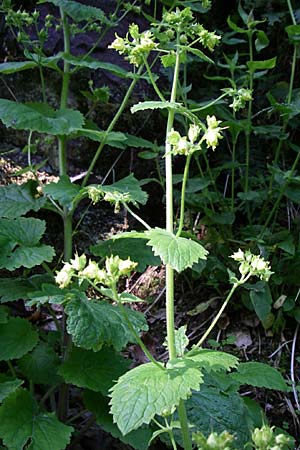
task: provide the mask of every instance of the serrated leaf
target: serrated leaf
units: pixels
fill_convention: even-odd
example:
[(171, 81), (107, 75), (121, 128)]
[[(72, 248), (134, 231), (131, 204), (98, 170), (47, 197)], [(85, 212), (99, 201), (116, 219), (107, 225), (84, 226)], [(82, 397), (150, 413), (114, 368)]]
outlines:
[(29, 298), (28, 293), (39, 287), (44, 281), (48, 280), (47, 275), (35, 275), (27, 279), (21, 278), (0, 278), (0, 303), (4, 303), (13, 301), (21, 299), (25, 300)]
[(38, 103), (19, 103), (5, 99), (0, 99), (0, 119), (7, 127), (11, 127), (15, 129), (36, 131), (41, 133), (45, 133), (53, 135), (67, 135), (76, 129), (81, 128), (84, 122), (84, 117), (80, 112), (70, 109), (65, 109), (55, 110), (46, 104)]
[(11, 394), (14, 392), (22, 385), (23, 381), (19, 379), (14, 379), (12, 380), (8, 380), (4, 381), (0, 380), (0, 402), (1, 402)]
[(134, 113), (145, 110), (161, 109), (182, 110), (183, 106), (179, 103), (166, 101), (167, 102), (157, 101), (147, 101), (143, 102), (140, 102), (137, 104), (131, 107), (131, 112)]
[(144, 364), (131, 370), (120, 377), (117, 383), (111, 390), (111, 411), (118, 426), (123, 435), (124, 435), (144, 424), (149, 424), (155, 415), (161, 415), (166, 411), (170, 411), (179, 404), (180, 400), (188, 398), (192, 390), (199, 390), (202, 379), (202, 374), (192, 361), (182, 359), (172, 361), (167, 369), (163, 370), (153, 363)]
[(176, 330), (175, 331), (175, 343), (176, 353), (178, 357), (179, 357), (183, 356), (187, 347), (189, 343), (189, 340), (186, 334), (187, 329), (187, 325), (185, 325)]
[(22, 356), (30, 351), (34, 348), (38, 341), (38, 335), (29, 322), (24, 319), (17, 317), (15, 318), (10, 318), (5, 324), (0, 324), (0, 340), (1, 344), (0, 349), (0, 361), (6, 361), (22, 357)]
[(247, 384), (252, 386), (261, 387), (277, 390), (286, 391), (288, 390), (287, 385), (285, 381), (280, 372), (269, 365), (257, 362), (247, 362), (245, 363), (240, 363), (238, 367), (237, 372), (231, 374), (230, 377), (234, 380), (241, 384)]
[(73, 428), (58, 421), (55, 413), (50, 413), (38, 412), (38, 408), (36, 403), (29, 392), (23, 389), (18, 389), (5, 400), (0, 408), (0, 436), (9, 450), (22, 450), (25, 446), (29, 450), (43, 449), (44, 450), (64, 450), (69, 442)]
[(144, 235), (150, 239), (147, 245), (151, 246), (155, 255), (160, 257), (164, 264), (170, 264), (176, 271), (180, 272), (191, 266), (200, 259), (206, 259), (207, 252), (202, 245), (190, 239), (175, 236), (174, 234), (160, 228), (156, 228), (146, 232)]
[(10, 219), (0, 219), (0, 268), (5, 268), (8, 270), (13, 270), (22, 266), (29, 268), (39, 265), (45, 261), (50, 262), (54, 255), (54, 249), (47, 245), (38, 244), (45, 230), (45, 222), (38, 219), (20, 217), (22, 218)]
[[(120, 351), (129, 342), (135, 341), (122, 314), (117, 306), (114, 306), (104, 301), (89, 300), (84, 293), (79, 293), (77, 298), (72, 299), (66, 306), (65, 310), (67, 314), (67, 326), (68, 332), (72, 335), (75, 345), (90, 350), (99, 351), (105, 345), (112, 345), (116, 351)], [(147, 325), (143, 315), (130, 309), (126, 309), (128, 317), (132, 325), (138, 333), (142, 330), (147, 330)]]
[(58, 182), (52, 182), (48, 184), (43, 188), (43, 192), (48, 196), (49, 196), (54, 200), (58, 202), (62, 206), (71, 207), (73, 201), (76, 196), (80, 190), (80, 186), (77, 185), (71, 182), (69, 176), (61, 176)]
[(75, 385), (79, 387), (84, 387), (96, 392), (100, 392), (104, 395), (107, 395), (109, 390), (117, 379), (129, 369), (130, 362), (123, 357), (115, 353), (113, 349), (107, 347), (98, 352), (89, 351), (78, 348), (73, 348), (72, 352), (69, 358), (59, 369), (59, 374), (64, 377), (66, 383)]
[(253, 73), (258, 70), (272, 69), (276, 66), (276, 62), (277, 58), (275, 57), (270, 59), (262, 61), (249, 61), (248, 60), (247, 65), (251, 73), (252, 72)]
[(15, 184), (11, 184), (7, 186), (0, 186), (0, 217), (9, 218), (16, 218), (21, 216), (25, 214), (30, 210), (37, 211), (44, 205), (45, 199), (41, 197), (39, 198), (35, 198), (37, 183), (30, 181), (21, 185)]
[(44, 342), (40, 342), (34, 349), (31, 353), (29, 353), (24, 356), (18, 361), (18, 365), (21, 371), (26, 377), (29, 380), (37, 384), (53, 385), (59, 383), (61, 380), (57, 373), (58, 368), (60, 365), (60, 361), (58, 356), (52, 348)]
[(242, 449), (247, 442), (250, 441), (250, 431), (249, 414), (240, 396), (236, 393), (232, 393), (228, 394), (223, 392), (217, 388), (204, 384), (199, 392), (193, 392), (192, 396), (186, 403), (187, 414), (189, 423), (198, 431), (203, 432), (207, 437), (213, 429), (214, 432), (220, 433), (225, 430), (234, 435), (235, 435), (234, 448), (238, 450)]
[(147, 239), (124, 237), (123, 239), (121, 235), (121, 237), (117, 239), (112, 238), (105, 241), (102, 241), (91, 247), (91, 251), (94, 255), (102, 257), (113, 255), (118, 255), (122, 259), (126, 259), (130, 256), (131, 260), (138, 263), (136, 270), (143, 272), (147, 266), (156, 266), (161, 264), (161, 261), (159, 257), (155, 256), (151, 248), (147, 244)]
[(109, 406), (107, 398), (103, 397), (101, 394), (89, 391), (84, 391), (84, 402), (86, 406), (90, 411), (96, 415), (96, 421), (106, 432), (110, 433), (113, 437), (118, 439), (122, 441), (123, 443), (128, 444), (136, 450), (147, 450), (149, 446), (148, 443), (150, 441), (152, 434), (152, 430), (148, 427), (143, 427), (129, 433), (124, 437), (118, 428), (113, 422), (112, 416), (109, 412)]
[(99, 20), (102, 24), (109, 24), (111, 23), (106, 17), (103, 11), (99, 8), (94, 7), (85, 5), (79, 2), (70, 0), (47, 0), (48, 3), (51, 3), (60, 8), (76, 22), (95, 20)]
[(193, 349), (190, 357), (188, 353), (187, 356), (197, 363), (200, 367), (206, 370), (206, 372), (218, 371), (222, 370), (225, 371), (229, 370), (238, 366), (238, 358), (230, 354), (224, 352), (206, 349), (201, 349), (197, 351), (198, 352), (193, 354)]

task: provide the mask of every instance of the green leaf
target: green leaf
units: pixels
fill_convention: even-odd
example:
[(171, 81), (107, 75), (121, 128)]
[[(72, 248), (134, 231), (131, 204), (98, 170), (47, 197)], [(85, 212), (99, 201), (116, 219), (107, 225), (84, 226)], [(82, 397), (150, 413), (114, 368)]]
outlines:
[(58, 356), (52, 348), (44, 342), (40, 342), (34, 349), (32, 352), (25, 355), (18, 361), (18, 365), (20, 369), (27, 379), (37, 384), (53, 385), (59, 383), (61, 380), (57, 373), (58, 368), (60, 365), (60, 361)]
[(266, 34), (263, 30), (259, 30), (256, 34), (255, 47), (258, 53), (269, 45), (269, 40)]
[(104, 24), (108, 24), (112, 23), (106, 18), (106, 16), (103, 11), (99, 8), (94, 7), (85, 5), (77, 1), (67, 0), (45, 0), (49, 3), (51, 3), (60, 8), (68, 15), (71, 17), (74, 22), (97, 20)]
[(73, 348), (72, 352), (69, 358), (59, 369), (59, 374), (63, 376), (67, 384), (73, 384), (79, 387), (83, 387), (107, 395), (109, 390), (117, 379), (129, 369), (130, 362), (123, 357), (115, 353), (113, 349), (105, 347), (99, 352), (88, 351), (80, 348)]
[[(32, 288), (28, 293), (28, 298), (31, 300), (26, 302), (26, 306), (31, 306), (48, 303), (51, 304), (61, 304), (67, 300), (68, 298), (72, 298), (73, 292), (67, 289), (61, 289), (56, 285), (51, 284), (47, 283), (43, 283), (40, 290), (32, 291)], [(79, 292), (76, 289), (75, 293)]]
[(64, 55), (64, 60), (73, 65), (77, 67), (83, 67), (88, 68), (94, 70), (99, 70), (97, 69), (105, 70), (121, 78), (128, 78), (128, 71), (119, 66), (114, 64), (101, 61), (88, 57), (84, 58), (71, 55)]
[(28, 290), (32, 289), (32, 286), (27, 281), (23, 279), (9, 278), (0, 279), (0, 301), (3, 303), (9, 302), (21, 299), (26, 299)]
[(289, 254), (294, 256), (296, 248), (293, 237), (290, 235), (283, 241), (277, 244), (278, 248), (279, 248), (283, 250)]
[(191, 266), (200, 259), (206, 259), (207, 251), (202, 246), (202, 245), (192, 240), (181, 237), (177, 237), (172, 233), (160, 228), (155, 228), (145, 233), (145, 236), (149, 238), (148, 245), (152, 247), (155, 255), (160, 257), (164, 264), (170, 264), (176, 271), (180, 272)]
[(44, 205), (45, 199), (41, 197), (35, 199), (37, 183), (32, 181), (30, 181), (21, 185), (15, 184), (11, 184), (7, 186), (0, 186), (0, 217), (9, 218), (16, 218), (25, 214), (30, 210), (37, 211)]
[(166, 102), (158, 101), (146, 101), (144, 102), (140, 102), (132, 107), (131, 108), (131, 112), (134, 113), (145, 110), (162, 109), (178, 110), (182, 110), (182, 106), (180, 103), (165, 101)]
[(33, 61), (19, 61), (17, 62), (11, 62), (1, 63), (0, 66), (0, 73), (5, 74), (10, 74), (18, 72), (24, 70), (26, 70), (38, 67), (36, 63)]
[(176, 353), (178, 357), (179, 357), (183, 356), (187, 347), (189, 343), (189, 340), (186, 334), (187, 329), (187, 325), (185, 325), (176, 330), (175, 331), (175, 343)]
[(248, 60), (247, 65), (251, 73), (252, 72), (253, 73), (258, 70), (273, 69), (276, 65), (276, 57), (270, 59), (262, 61), (249, 61)]
[(77, 185), (71, 182), (69, 176), (61, 176), (58, 182), (52, 182), (48, 184), (43, 188), (43, 192), (48, 196), (50, 196), (53, 200), (57, 201), (61, 205), (70, 208), (74, 199), (80, 190), (80, 186)]
[[(75, 345), (89, 350), (100, 351), (104, 344), (113, 346), (116, 351), (120, 351), (129, 342), (136, 342), (128, 328), (127, 322), (124, 319), (122, 314), (117, 306), (114, 306), (104, 301), (89, 300), (84, 293), (79, 293), (78, 297), (73, 299), (66, 305), (65, 310), (67, 314), (67, 324), (68, 332), (72, 335)], [(147, 330), (147, 325), (142, 314), (132, 310), (126, 309), (130, 321), (136, 332), (143, 330)]]
[(144, 364), (131, 370), (120, 377), (117, 383), (111, 390), (111, 412), (120, 430), (124, 435), (144, 424), (149, 424), (155, 415), (161, 415), (167, 411), (171, 411), (174, 407), (178, 405), (181, 399), (187, 399), (190, 395), (192, 390), (198, 390), (202, 381), (202, 374), (192, 361), (182, 359), (170, 362), (167, 369), (160, 368), (153, 363)]
[(89, 391), (84, 391), (84, 402), (86, 406), (90, 411), (96, 415), (96, 422), (100, 425), (102, 429), (109, 433), (115, 438), (117, 438), (123, 442), (123, 443), (128, 444), (136, 450), (147, 450), (149, 446), (148, 443), (150, 441), (152, 434), (152, 430), (148, 427), (143, 427), (133, 431), (123, 436), (116, 425), (113, 422), (112, 416), (109, 412), (109, 406), (107, 398), (103, 397), (101, 394)]
[(299, 45), (300, 41), (300, 26), (299, 24), (297, 25), (290, 25), (286, 27), (285, 26), (285, 31), (287, 32), (290, 42), (295, 45)]
[(206, 55), (200, 50), (192, 47), (187, 46), (184, 48), (188, 51), (187, 52), (191, 53), (196, 56), (200, 58), (201, 60), (211, 64), (215, 64), (213, 60)]
[(13, 270), (22, 266), (29, 268), (39, 265), (45, 261), (50, 262), (54, 255), (54, 249), (47, 245), (42, 245), (38, 243), (45, 230), (45, 222), (38, 219), (20, 217), (22, 218), (10, 219), (0, 219), (0, 268), (4, 268), (8, 270)]
[(122, 238), (122, 234), (118, 239), (109, 239), (105, 241), (102, 241), (91, 247), (91, 251), (94, 255), (98, 256), (103, 257), (114, 255), (118, 255), (122, 259), (126, 259), (130, 256), (132, 261), (138, 262), (138, 265), (136, 269), (140, 272), (144, 271), (148, 265), (151, 266), (157, 266), (161, 264), (161, 259), (154, 255), (152, 250), (147, 244), (147, 239), (125, 237), (127, 238)]
[(186, 403), (187, 414), (189, 423), (192, 424), (193, 428), (204, 433), (207, 437), (213, 429), (214, 432), (220, 433), (225, 430), (234, 435), (235, 435), (234, 447), (238, 450), (242, 449), (247, 442), (250, 441), (249, 418), (248, 412), (240, 396), (235, 392), (226, 393), (216, 387), (206, 386), (205, 383), (199, 392), (194, 392), (192, 396)]
[(46, 104), (38, 103), (24, 103), (24, 104), (4, 99), (0, 99), (0, 119), (7, 127), (11, 127), (15, 129), (36, 131), (41, 133), (45, 133), (53, 135), (67, 135), (76, 129), (81, 128), (84, 122), (84, 117), (80, 112), (70, 109), (65, 109), (55, 110)]
[(9, 312), (9, 308), (5, 306), (2, 306), (1, 304), (0, 309), (0, 324), (4, 324), (7, 323), (8, 319)]
[(29, 392), (23, 389), (19, 389), (12, 394), (5, 400), (0, 408), (0, 436), (9, 450), (22, 450), (25, 446), (29, 450), (34, 450), (38, 449), (47, 450), (64, 450), (69, 442), (73, 428), (58, 421), (55, 413), (51, 413), (39, 412), (35, 401)]
[(188, 353), (186, 356), (196, 362), (197, 362), (198, 366), (206, 370), (208, 373), (214, 371), (221, 371), (219, 370), (227, 371), (238, 366), (238, 358), (230, 354), (224, 352), (206, 349), (201, 349), (195, 353), (191, 352), (191, 357)]
[(125, 133), (126, 139), (126, 145), (131, 147), (138, 148), (147, 148), (155, 150), (155, 154), (157, 155), (157, 152), (159, 149), (158, 145), (154, 143), (143, 138), (128, 134), (129, 133)]
[(2, 379), (2, 376), (0, 379), (0, 402), (1, 402), (22, 385), (23, 381), (19, 379)]
[(288, 390), (287, 384), (282, 376), (279, 371), (270, 366), (269, 365), (257, 362), (248, 362), (244, 363), (240, 363), (238, 367), (237, 372), (230, 374), (230, 377), (236, 381), (241, 384), (247, 384), (253, 386), (260, 387), (277, 390), (286, 391)]
[(201, 177), (194, 177), (189, 179), (186, 188), (186, 193), (195, 193), (200, 191), (204, 189), (210, 185), (211, 184), (211, 180), (209, 178)]
[(250, 298), (255, 311), (260, 320), (263, 322), (267, 319), (268, 316), (271, 311), (272, 303), (272, 298), (269, 286), (266, 282), (261, 281), (255, 284), (252, 288), (250, 292)]
[(0, 340), (1, 344), (0, 349), (0, 361), (6, 361), (19, 358), (30, 351), (34, 348), (38, 341), (38, 335), (31, 325), (27, 320), (18, 317), (14, 318), (10, 318), (6, 323), (0, 325)]

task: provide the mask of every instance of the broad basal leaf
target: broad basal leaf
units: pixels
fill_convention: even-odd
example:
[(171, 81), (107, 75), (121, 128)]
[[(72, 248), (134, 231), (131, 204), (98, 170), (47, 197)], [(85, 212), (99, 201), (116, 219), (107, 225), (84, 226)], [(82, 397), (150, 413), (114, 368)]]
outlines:
[(52, 182), (46, 185), (43, 189), (44, 194), (51, 197), (52, 199), (56, 201), (62, 206), (71, 207), (74, 199), (80, 190), (80, 186), (77, 185), (71, 182), (69, 176), (61, 176), (58, 182)]
[[(75, 345), (90, 350), (99, 351), (105, 345), (112, 345), (118, 352), (129, 342), (136, 342), (131, 333), (125, 320), (118, 307), (110, 304), (104, 301), (89, 300), (84, 293), (79, 293), (78, 297), (73, 299), (66, 305), (65, 310), (67, 314), (67, 324), (68, 332), (72, 335)], [(147, 330), (147, 325), (143, 315), (128, 308), (126, 309), (128, 317), (132, 325), (138, 333), (142, 330)]]
[(261, 363), (257, 362), (247, 362), (245, 363), (240, 363), (238, 367), (237, 372), (230, 374), (230, 377), (241, 384), (247, 384), (252, 386), (261, 387), (277, 390), (286, 391), (288, 390), (287, 385), (284, 379), (279, 371), (266, 364)]
[(81, 128), (84, 122), (84, 117), (80, 112), (70, 109), (65, 109), (55, 110), (46, 104), (38, 103), (19, 103), (5, 99), (0, 99), (0, 119), (7, 127), (11, 127), (15, 129), (28, 130), (54, 135), (67, 135), (76, 129)]
[(25, 214), (30, 210), (37, 211), (44, 205), (45, 201), (44, 197), (36, 198), (35, 196), (37, 193), (36, 189), (37, 185), (33, 180), (21, 185), (13, 184), (6, 186), (0, 186), (0, 217), (11, 218), (16, 218), (21, 216)]
[(103, 11), (98, 8), (85, 5), (77, 1), (67, 0), (45, 0), (49, 3), (51, 3), (63, 9), (63, 11), (67, 14), (72, 18), (74, 22), (88, 21), (93, 20), (98, 20), (105, 24), (110, 24), (110, 21), (106, 17)]
[(4, 268), (8, 270), (13, 270), (22, 266), (29, 268), (39, 265), (45, 261), (50, 262), (54, 255), (54, 249), (47, 245), (38, 244), (45, 230), (45, 222), (38, 219), (21, 217), (16, 219), (0, 219), (0, 268)]
[(117, 426), (113, 422), (113, 418), (109, 411), (109, 407), (107, 398), (103, 397), (101, 394), (89, 391), (84, 391), (84, 402), (86, 406), (90, 411), (96, 415), (96, 420), (99, 425), (107, 432), (111, 434), (115, 438), (117, 438), (126, 444), (128, 444), (136, 450), (147, 450), (149, 446), (148, 445), (152, 435), (152, 430), (148, 427), (143, 427), (133, 431), (123, 436)]
[(27, 320), (17, 317), (15, 318), (11, 318), (5, 323), (0, 325), (0, 340), (1, 344), (0, 349), (0, 361), (2, 360), (6, 361), (22, 357), (25, 354), (34, 348), (38, 341), (38, 335), (31, 325)]
[(19, 379), (6, 379), (6, 380), (1, 377), (0, 380), (0, 402), (1, 402), (11, 394), (14, 392), (22, 385), (23, 381)]
[(136, 270), (140, 272), (144, 271), (148, 265), (153, 266), (157, 266), (161, 264), (161, 261), (159, 257), (155, 256), (151, 248), (147, 244), (147, 239), (126, 237), (122, 238), (122, 236), (117, 239), (112, 238), (105, 241), (100, 241), (95, 245), (91, 247), (92, 253), (97, 256), (104, 257), (112, 255), (118, 255), (122, 259), (126, 259), (130, 256), (131, 260), (138, 263)]
[(0, 408), (0, 437), (9, 450), (21, 450), (26, 447), (29, 450), (64, 450), (69, 442), (73, 428), (58, 421), (55, 413), (49, 413), (39, 412), (35, 401), (29, 392), (23, 389), (18, 389), (5, 400)]
[(28, 379), (37, 384), (53, 385), (60, 382), (61, 380), (57, 373), (58, 368), (60, 365), (60, 361), (58, 356), (52, 348), (44, 342), (40, 342), (34, 349), (32, 352), (25, 355), (18, 361), (18, 365), (21, 371)]
[(230, 354), (224, 352), (206, 349), (200, 349), (193, 355), (191, 351), (191, 357), (187, 353), (187, 357), (192, 359), (193, 361), (197, 362), (198, 366), (206, 370), (206, 372), (217, 371), (221, 370), (225, 371), (229, 370), (238, 366), (238, 358)]
[(155, 255), (160, 257), (164, 264), (168, 264), (177, 271), (180, 272), (191, 266), (200, 259), (206, 259), (207, 251), (202, 246), (202, 245), (190, 239), (181, 237), (177, 237), (172, 233), (160, 228), (155, 228), (145, 233), (145, 236), (149, 238), (149, 241), (147, 245), (151, 246)]
[(114, 349), (105, 347), (99, 352), (88, 351), (80, 348), (73, 348), (72, 352), (69, 358), (59, 369), (59, 374), (62, 375), (67, 383), (86, 388), (107, 395), (109, 390), (117, 379), (128, 370), (130, 362), (123, 357), (115, 353)]
[(117, 383), (111, 390), (111, 411), (118, 426), (123, 435), (138, 428), (143, 424), (149, 424), (155, 415), (160, 415), (178, 405), (181, 399), (185, 399), (191, 394), (191, 390), (199, 390), (202, 381), (202, 376), (200, 371), (193, 362), (183, 359), (181, 360), (176, 360), (165, 369), (159, 367), (153, 363), (144, 364), (131, 370), (124, 375), (120, 377)]

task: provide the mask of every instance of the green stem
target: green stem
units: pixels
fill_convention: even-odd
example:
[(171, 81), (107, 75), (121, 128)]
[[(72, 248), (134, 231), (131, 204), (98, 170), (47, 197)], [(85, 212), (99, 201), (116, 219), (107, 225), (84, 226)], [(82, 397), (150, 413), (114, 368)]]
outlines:
[(231, 210), (234, 211), (235, 190), (235, 170), (234, 165), (236, 157), (236, 151), (237, 139), (235, 139), (233, 140), (232, 149), (232, 163), (233, 165), (231, 171)]
[[(168, 136), (173, 126), (175, 114), (174, 110), (170, 109), (168, 113), (168, 118), (166, 132), (165, 159), (166, 185), (166, 230), (171, 233), (173, 233), (173, 188), (172, 165), (172, 160), (171, 145), (168, 141)], [(176, 358), (175, 334), (174, 305), (174, 271), (170, 264), (166, 264), (166, 311), (167, 333), (167, 337), (169, 357), (170, 360)], [(180, 401), (178, 409), (183, 441), (183, 446), (185, 450), (192, 450), (192, 443), (190, 434), (188, 430), (188, 424), (185, 409), (184, 402)], [(180, 60), (179, 35), (177, 35), (177, 42), (176, 59), (173, 77), (172, 87), (170, 101), (175, 103), (177, 96), (177, 86), (179, 78)]]
[(297, 25), (297, 24), (293, 10), (291, 0), (287, 0), (287, 2), (290, 14), (292, 19), (293, 25)]
[[(66, 206), (63, 210), (64, 238), (64, 259), (66, 262), (70, 260), (72, 256), (72, 248), (73, 244), (72, 237), (73, 233), (72, 228), (72, 220), (73, 216)], [(60, 388), (58, 407), (58, 417), (62, 422), (66, 419), (68, 411), (68, 397), (69, 389), (67, 384), (62, 384)], [(70, 77), (70, 66), (68, 62), (64, 60), (64, 66), (62, 82), (61, 97), (60, 108), (64, 110), (67, 106)], [(59, 144), (59, 170), (60, 176), (67, 175), (67, 141), (65, 136), (60, 136), (58, 140)], [(66, 328), (66, 316), (64, 312), (62, 320), (62, 328), (63, 332), (62, 337), (62, 361), (65, 362), (68, 358), (72, 348), (72, 339), (68, 334)], [(60, 11), (62, 21), (64, 38), (64, 51), (66, 55), (70, 55), (70, 33), (68, 19), (63, 10), (61, 8)]]
[(198, 343), (194, 345), (192, 350), (189, 353), (189, 355), (193, 354), (194, 350), (200, 347), (209, 335), (216, 325), (222, 314), (229, 302), (231, 298), (237, 287), (245, 283), (250, 278), (251, 274), (251, 273), (246, 276), (242, 276), (241, 279), (234, 284), (233, 285), (229, 293), (219, 311), (209, 327), (201, 338), (198, 342)]
[(7, 364), (11, 372), (12, 376), (16, 378), (17, 377), (16, 372), (10, 360), (9, 361), (8, 359)]
[(132, 211), (130, 207), (125, 203), (123, 203), (124, 208), (138, 221), (148, 230), (151, 230), (151, 228), (142, 218)]
[(82, 183), (82, 187), (86, 186), (86, 185), (91, 174), (106, 143), (107, 136), (113, 129), (119, 119), (125, 108), (131, 95), (134, 88), (143, 70), (143, 66), (141, 66), (138, 71), (136, 76), (132, 81), (116, 114), (109, 125), (105, 133), (103, 140), (99, 146), (94, 156), (85, 176)]
[(146, 58), (146, 57), (143, 56), (143, 61), (145, 65), (149, 78), (154, 89), (158, 96), (162, 102), (166, 102), (166, 100), (158, 87), (153, 76), (151, 69)]
[(215, 99), (199, 108), (191, 109), (190, 111), (194, 113), (197, 112), (204, 110), (212, 106), (216, 103), (222, 99), (227, 96), (227, 93), (223, 93), (223, 94), (216, 99)]
[[(252, 105), (253, 101), (251, 99), (248, 104), (248, 108), (247, 121), (248, 121), (246, 133), (246, 158), (245, 165), (246, 169), (245, 174), (245, 182), (244, 191), (248, 193), (249, 187), (249, 176), (250, 154), (250, 139), (252, 120)], [(249, 47), (249, 52), (250, 62), (253, 62), (253, 33), (251, 29), (248, 33)], [(249, 88), (252, 92), (254, 81), (254, 75), (253, 70), (249, 69)]]
[(190, 163), (192, 155), (193, 154), (189, 154), (187, 157), (184, 172), (182, 184), (181, 195), (180, 216), (178, 230), (176, 234), (178, 238), (181, 234), (184, 225), (184, 221), (185, 201), (185, 195), (186, 187), (188, 176)]

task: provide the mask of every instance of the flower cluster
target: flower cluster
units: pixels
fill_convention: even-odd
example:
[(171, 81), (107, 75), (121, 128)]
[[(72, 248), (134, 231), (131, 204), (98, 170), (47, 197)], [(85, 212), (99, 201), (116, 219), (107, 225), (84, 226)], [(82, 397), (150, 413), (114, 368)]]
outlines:
[(124, 54), (127, 60), (132, 64), (138, 67), (144, 62), (144, 58), (146, 58), (150, 51), (156, 48), (159, 44), (155, 43), (153, 33), (149, 30), (140, 33), (139, 28), (137, 24), (131, 24), (129, 27), (129, 31), (125, 38), (120, 37), (116, 34), (116, 38), (109, 47), (116, 50), (122, 55)]
[(201, 128), (195, 124), (190, 125), (188, 133), (188, 136), (181, 136), (179, 132), (178, 132), (173, 129), (169, 133), (167, 137), (167, 142), (172, 145), (172, 153), (176, 155), (182, 155), (187, 156), (198, 150), (200, 150), (202, 142), (205, 142), (208, 148), (210, 147), (214, 150), (219, 143), (219, 139), (223, 138), (221, 131), (227, 127), (219, 127), (220, 121), (217, 120), (215, 116), (207, 116), (206, 120), (207, 122), (207, 128), (203, 124), (204, 133), (200, 140), (199, 136), (201, 132)]
[(220, 435), (215, 432), (211, 433), (207, 438), (200, 432), (196, 433), (193, 433), (193, 440), (196, 444), (199, 450), (231, 450), (232, 448), (231, 444), (232, 444), (234, 440), (234, 436), (230, 434), (226, 431), (223, 431)]
[(182, 155), (187, 156), (195, 151), (201, 149), (200, 144), (195, 142), (197, 140), (201, 130), (199, 126), (192, 124), (189, 129), (188, 136), (181, 136), (179, 132), (178, 132), (173, 129), (169, 132), (167, 137), (167, 141), (172, 147), (172, 154), (178, 155)]
[(261, 280), (268, 281), (270, 277), (273, 273), (271, 270), (270, 263), (262, 258), (261, 256), (252, 254), (251, 251), (248, 250), (245, 252), (240, 249), (231, 256), (234, 260), (240, 262), (239, 270), (243, 277), (250, 276), (258, 276)]
[(267, 425), (265, 425), (260, 428), (256, 428), (252, 433), (252, 440), (257, 450), (263, 450), (267, 449), (272, 450), (282, 450), (291, 444), (291, 439), (287, 436), (281, 433), (275, 436), (274, 430), (274, 426), (270, 427)]
[(245, 107), (246, 103), (247, 102), (252, 100), (252, 90), (250, 89), (243, 88), (237, 89), (229, 88), (225, 88), (224, 91), (225, 92), (231, 97), (233, 97), (233, 101), (229, 106), (236, 112)]
[(88, 261), (85, 254), (80, 256), (76, 253), (75, 258), (64, 264), (63, 268), (56, 274), (55, 280), (61, 289), (68, 287), (74, 277), (78, 278), (81, 282), (87, 279), (96, 284), (101, 284), (109, 287), (116, 284), (121, 277), (130, 275), (137, 265), (138, 264), (130, 260), (130, 258), (123, 260), (116, 256), (111, 256), (106, 258), (105, 269), (100, 269), (98, 263), (92, 260)]

